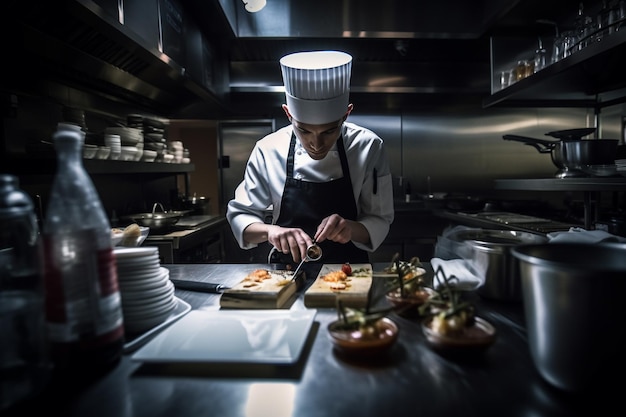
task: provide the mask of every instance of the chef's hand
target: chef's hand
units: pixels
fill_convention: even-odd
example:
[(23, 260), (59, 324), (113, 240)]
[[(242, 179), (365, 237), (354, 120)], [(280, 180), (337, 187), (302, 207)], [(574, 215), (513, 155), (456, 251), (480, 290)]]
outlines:
[(274, 246), (279, 251), (285, 254), (291, 253), (294, 262), (300, 262), (306, 255), (307, 248), (313, 243), (312, 238), (300, 228), (287, 228), (274, 225), (268, 229), (268, 242)]
[(315, 238), (316, 242), (321, 242), (327, 239), (336, 242), (344, 244), (353, 241), (365, 244), (368, 244), (370, 239), (369, 232), (362, 223), (355, 221), (346, 219), (337, 214), (332, 214), (322, 220), (316, 231)]

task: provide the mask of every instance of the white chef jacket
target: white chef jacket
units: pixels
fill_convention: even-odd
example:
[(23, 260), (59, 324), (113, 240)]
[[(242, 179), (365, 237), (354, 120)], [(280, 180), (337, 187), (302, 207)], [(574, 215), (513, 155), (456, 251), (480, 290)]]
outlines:
[[(370, 245), (353, 242), (358, 248), (371, 252), (377, 249), (386, 237), (394, 217), (392, 178), (382, 139), (370, 130), (345, 121), (342, 126), (342, 132), (357, 211), (357, 220), (366, 227), (370, 235)], [(288, 125), (262, 138), (255, 144), (247, 163), (243, 181), (236, 188), (234, 198), (228, 203), (226, 216), (237, 242), (242, 249), (251, 249), (259, 245), (243, 241), (243, 230), (252, 223), (264, 222), (265, 213), (271, 208), (274, 225), (278, 219), (286, 175), (286, 162), (289, 150), (289, 145), (293, 130), (292, 125)], [(343, 176), (338, 152), (335, 145), (323, 160), (311, 159), (297, 137), (294, 158), (294, 178), (301, 180), (315, 182), (323, 182), (338, 178)]]

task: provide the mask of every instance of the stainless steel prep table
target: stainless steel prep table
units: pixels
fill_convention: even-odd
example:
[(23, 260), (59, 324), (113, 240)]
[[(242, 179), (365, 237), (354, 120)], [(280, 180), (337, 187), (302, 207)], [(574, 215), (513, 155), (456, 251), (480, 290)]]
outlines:
[[(336, 317), (335, 309), (318, 309), (314, 326), (300, 361), (295, 366), (205, 366), (145, 365), (133, 362), (127, 354), (115, 369), (94, 383), (73, 387), (53, 385), (43, 398), (31, 401), (29, 410), (20, 410), (15, 416), (42, 406), (47, 415), (136, 417), (185, 416), (305, 417), (310, 416), (456, 416), (587, 416), (588, 404), (596, 408), (591, 415), (600, 415), (600, 411), (619, 405), (621, 398), (602, 388), (594, 392), (566, 394), (547, 385), (535, 371), (527, 346), (521, 304), (504, 304), (487, 302), (475, 296), (478, 314), (494, 324), (498, 332), (497, 342), (479, 359), (464, 361), (447, 359), (428, 349), (417, 321), (391, 315), (401, 328), (398, 343), (386, 356), (377, 360), (355, 361), (335, 353), (326, 331), (326, 325)], [(172, 278), (233, 284), (233, 271), (269, 266), (252, 264), (166, 264)], [(196, 308), (216, 309), (219, 302), (219, 295), (177, 290), (176, 294)], [(301, 294), (291, 308), (304, 308)], [(374, 290), (382, 288), (376, 277)], [(430, 278), (433, 269), (426, 265)]]

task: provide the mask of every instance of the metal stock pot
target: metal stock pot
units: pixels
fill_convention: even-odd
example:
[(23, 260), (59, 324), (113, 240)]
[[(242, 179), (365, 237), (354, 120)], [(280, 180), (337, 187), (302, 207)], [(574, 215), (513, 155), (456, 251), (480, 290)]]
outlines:
[(465, 250), (458, 251), (470, 259), (473, 269), (484, 278), (484, 284), (476, 290), (482, 297), (503, 301), (522, 301), (521, 284), (519, 270), (519, 262), (510, 253), (511, 249), (517, 245), (535, 243), (535, 244), (547, 242), (547, 238), (541, 235), (525, 232), (501, 230), (492, 230), (472, 228), (452, 232), (447, 238), (453, 241), (465, 245)]

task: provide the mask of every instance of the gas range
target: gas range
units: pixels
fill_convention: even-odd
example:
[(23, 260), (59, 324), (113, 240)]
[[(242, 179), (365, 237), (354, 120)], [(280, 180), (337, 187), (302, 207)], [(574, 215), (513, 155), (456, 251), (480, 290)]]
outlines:
[(176, 224), (167, 230), (159, 232), (160, 234), (149, 234), (144, 243), (147, 246), (158, 246), (161, 263), (202, 263), (221, 262), (224, 256), (224, 239), (227, 222), (225, 216), (191, 215), (181, 217)]
[(579, 225), (528, 215), (500, 211), (492, 212), (467, 213), (459, 212), (456, 215), (483, 226), (498, 226), (501, 228), (545, 234), (560, 231), (566, 231), (573, 227), (579, 227)]

